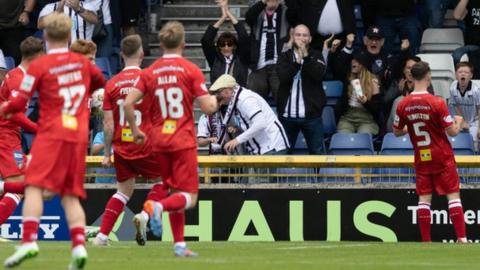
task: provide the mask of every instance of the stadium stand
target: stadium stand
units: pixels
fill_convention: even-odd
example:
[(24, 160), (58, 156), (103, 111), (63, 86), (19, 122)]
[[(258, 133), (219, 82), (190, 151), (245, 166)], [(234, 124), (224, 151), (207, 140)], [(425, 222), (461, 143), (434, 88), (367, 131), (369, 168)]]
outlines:
[(384, 136), (383, 140), (380, 153), (382, 155), (413, 155), (413, 146), (408, 135), (408, 134), (400, 137), (396, 137), (393, 133), (388, 133)]
[(330, 144), (328, 153), (334, 155), (374, 155), (374, 151), (372, 138), (371, 134), (363, 133), (337, 133), (332, 136)]
[(324, 135), (326, 138), (331, 136), (332, 135), (336, 132), (336, 122), (335, 115), (333, 107), (329, 106), (327, 106), (323, 108), (322, 116)]
[(454, 151), (455, 155), (475, 155), (475, 152), (473, 139), (471, 134), (467, 132), (466, 132), (458, 134), (456, 137), (448, 137)]
[(95, 59), (96, 66), (97, 65), (102, 71), (102, 72), (106, 78), (106, 79), (110, 79), (113, 75), (112, 70), (110, 66), (110, 62), (109, 58), (105, 57), (99, 57)]
[(422, 36), (421, 45), (419, 50), (423, 53), (452, 53), (456, 49), (460, 47), (464, 46), (464, 38), (463, 33), (460, 29), (456, 28), (444, 29), (437, 29), (429, 28), (424, 31)]
[(15, 62), (14, 58), (9, 56), (5, 56), (5, 61), (7, 70), (10, 70), (15, 68)]
[(334, 106), (339, 98), (342, 96), (343, 88), (343, 83), (340, 81), (324, 81), (323, 84), (323, 88), (325, 92), (327, 99), (327, 105)]

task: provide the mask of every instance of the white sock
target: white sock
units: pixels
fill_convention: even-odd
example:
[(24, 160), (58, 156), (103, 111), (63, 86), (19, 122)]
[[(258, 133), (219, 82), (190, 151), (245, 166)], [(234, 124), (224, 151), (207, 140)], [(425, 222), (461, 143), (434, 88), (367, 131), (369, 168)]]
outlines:
[(143, 218), (147, 221), (149, 220), (149, 216), (148, 213), (142, 210), (142, 212), (140, 214), (142, 217)]
[(4, 192), (4, 181), (0, 180), (0, 194), (3, 194)]

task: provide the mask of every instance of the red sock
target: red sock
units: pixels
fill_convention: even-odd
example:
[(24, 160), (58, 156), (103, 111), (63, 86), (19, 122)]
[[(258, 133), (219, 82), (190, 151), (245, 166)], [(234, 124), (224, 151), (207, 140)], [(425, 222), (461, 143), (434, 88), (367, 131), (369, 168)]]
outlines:
[(15, 210), (17, 206), (20, 202), (20, 198), (16, 195), (11, 193), (7, 193), (0, 201), (0, 225), (4, 223), (12, 214)]
[(27, 217), (23, 219), (23, 228), (22, 243), (29, 243), (37, 241), (39, 224), (39, 219), (34, 217)]
[(4, 193), (7, 193), (24, 194), (25, 187), (25, 183), (23, 182), (5, 182), (4, 185)]
[(449, 203), (449, 212), (450, 220), (452, 221), (457, 237), (457, 239), (465, 238), (466, 236), (466, 228), (464, 219), (464, 215), (462, 206), (460, 198), (455, 200), (450, 200)]
[(165, 211), (176, 211), (183, 210), (186, 208), (187, 204), (187, 199), (185, 195), (179, 192), (177, 192), (164, 199), (161, 200), (160, 203), (163, 207), (164, 212)]
[(155, 184), (150, 191), (147, 196), (147, 200), (150, 200), (158, 202), (168, 196), (168, 188), (166, 185), (162, 184)]
[(430, 204), (428, 203), (423, 202), (419, 202), (417, 210), (417, 217), (421, 235), (422, 241), (423, 242), (431, 242), (431, 217)]
[(85, 232), (84, 227), (76, 227), (70, 229), (70, 235), (72, 243), (72, 248), (74, 248), (77, 246), (81, 245), (85, 245)]
[(184, 242), (184, 236), (185, 216), (185, 212), (183, 211), (178, 211), (176, 212), (169, 212), (169, 218), (174, 241), (174, 243), (183, 242)]
[(125, 206), (129, 199), (127, 196), (120, 192), (117, 192), (112, 196), (108, 202), (103, 216), (102, 223), (100, 229), (100, 233), (104, 234), (104, 235), (108, 236), (112, 230), (114, 225), (117, 220), (119, 216), (123, 211)]

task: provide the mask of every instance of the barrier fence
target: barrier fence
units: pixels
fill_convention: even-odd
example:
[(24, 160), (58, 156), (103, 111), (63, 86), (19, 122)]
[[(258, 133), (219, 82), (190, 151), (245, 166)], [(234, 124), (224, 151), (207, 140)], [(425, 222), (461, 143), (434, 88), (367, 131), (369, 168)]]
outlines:
[[(341, 184), (346, 184), (362, 186), (368, 184), (389, 184), (410, 185), (415, 182), (415, 172), (413, 166), (413, 156), (289, 156), (198, 156), (200, 183), (207, 184)], [(475, 186), (480, 183), (480, 156), (457, 156), (456, 159), (462, 184)], [(103, 157), (88, 156), (86, 161), (89, 168), (100, 167)], [(87, 175), (87, 182), (96, 182), (94, 177), (107, 176), (114, 176), (114, 174), (100, 174), (91, 169)]]

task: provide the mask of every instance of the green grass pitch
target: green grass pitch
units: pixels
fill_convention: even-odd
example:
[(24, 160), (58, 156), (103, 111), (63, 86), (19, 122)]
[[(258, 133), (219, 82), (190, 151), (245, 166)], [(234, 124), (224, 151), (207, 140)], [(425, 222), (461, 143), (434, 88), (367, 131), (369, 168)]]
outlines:
[[(480, 246), (476, 244), (469, 244), (465, 245), (455, 244), (388, 243), (352, 242), (329, 243), (325, 242), (285, 242), (263, 243), (236, 243), (232, 242), (194, 243), (189, 244), (192, 249), (200, 253), (200, 257), (194, 258), (174, 258), (171, 243), (148, 242), (146, 246), (140, 247), (133, 242), (115, 242), (109, 247), (98, 247), (88, 246), (89, 258), (86, 269), (111, 270), (121, 270), (125, 269), (144, 270), (209, 269), (249, 270), (266, 269), (353, 269), (357, 270), (362, 269), (368, 270), (383, 269), (480, 269)], [(25, 262), (16, 269), (67, 269), (70, 253), (70, 242), (40, 242), (40, 253), (38, 257)], [(14, 251), (14, 247), (16, 243), (0, 243), (0, 257), (2, 261)]]

